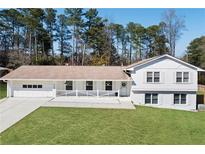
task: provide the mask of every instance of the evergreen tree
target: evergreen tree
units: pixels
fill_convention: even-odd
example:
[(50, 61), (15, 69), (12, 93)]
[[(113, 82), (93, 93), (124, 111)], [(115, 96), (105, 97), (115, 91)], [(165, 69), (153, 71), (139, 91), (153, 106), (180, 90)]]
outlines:
[(45, 20), (46, 28), (49, 34), (50, 40), (52, 42), (50, 42), (52, 54), (54, 57), (54, 51), (53, 47), (54, 37), (55, 36), (54, 33), (56, 29), (56, 12), (58, 12), (54, 9), (50, 8), (46, 8), (45, 11)]
[(68, 58), (69, 56), (69, 54), (71, 50), (71, 46), (69, 40), (70, 42), (71, 37), (70, 32), (68, 28), (68, 25), (66, 23), (67, 19), (65, 15), (62, 14), (57, 16), (57, 24), (58, 22), (56, 29), (57, 33), (56, 34), (56, 39), (58, 42), (58, 47), (59, 45), (58, 51), (59, 49), (60, 53), (61, 58), (63, 58), (66, 53)]
[(74, 64), (74, 53), (76, 57), (75, 60), (78, 65), (79, 63), (79, 45), (81, 41), (82, 37), (82, 32), (84, 24), (83, 21), (82, 17), (83, 15), (83, 9), (79, 8), (75, 8), (77, 9), (65, 9), (65, 13), (68, 17), (67, 18), (67, 24), (70, 26), (72, 26), (72, 31), (71, 29), (72, 37), (72, 64)]

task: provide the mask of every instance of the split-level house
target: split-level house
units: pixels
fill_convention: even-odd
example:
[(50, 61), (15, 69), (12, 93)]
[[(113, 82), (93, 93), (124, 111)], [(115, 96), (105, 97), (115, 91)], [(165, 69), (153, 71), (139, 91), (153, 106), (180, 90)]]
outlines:
[(196, 95), (198, 88), (198, 72), (204, 70), (171, 56), (166, 54), (141, 61), (128, 66), (22, 66), (13, 71), (0, 79), (7, 82), (7, 97), (59, 97), (64, 96), (71, 97), (84, 97), (82, 96), (91, 97), (129, 97), (132, 102), (137, 105), (142, 105), (158, 107), (188, 110), (196, 110)]

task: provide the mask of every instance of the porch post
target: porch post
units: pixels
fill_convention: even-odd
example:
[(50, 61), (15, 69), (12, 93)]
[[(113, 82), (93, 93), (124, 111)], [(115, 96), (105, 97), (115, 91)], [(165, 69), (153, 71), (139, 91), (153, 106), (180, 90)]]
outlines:
[(76, 96), (78, 96), (78, 90), (76, 88)]
[(120, 90), (118, 90), (118, 99), (120, 96)]
[(97, 97), (99, 97), (99, 90), (97, 88)]

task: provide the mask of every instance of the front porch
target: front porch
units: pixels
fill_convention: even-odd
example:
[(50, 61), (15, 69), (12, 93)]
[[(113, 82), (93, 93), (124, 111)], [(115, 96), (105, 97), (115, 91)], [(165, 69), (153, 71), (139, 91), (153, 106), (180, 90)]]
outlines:
[(96, 97), (98, 98), (92, 97), (82, 97), (64, 96), (61, 96), (54, 98), (51, 100), (42, 105), (42, 106), (47, 107), (63, 107), (82, 108), (94, 108), (119, 109), (135, 109), (135, 107), (132, 103), (130, 99), (130, 97)]
[(114, 97), (120, 97), (120, 90), (113, 90), (109, 91), (103, 90), (79, 90), (75, 89), (77, 90), (57, 90), (56, 92), (56, 96), (90, 96), (103, 97), (107, 97), (105, 96), (109, 97), (111, 96)]
[(130, 81), (95, 81), (89, 80), (85, 81), (67, 80), (65, 81), (59, 81), (55, 83), (55, 88), (54, 88), (56, 92), (56, 97), (67, 96), (79, 96), (100, 97), (129, 97), (131, 84)]

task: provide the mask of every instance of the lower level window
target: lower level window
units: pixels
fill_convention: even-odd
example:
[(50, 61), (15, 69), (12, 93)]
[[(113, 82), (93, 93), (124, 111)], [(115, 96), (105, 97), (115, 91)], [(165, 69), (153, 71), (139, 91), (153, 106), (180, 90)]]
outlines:
[(149, 93), (145, 94), (145, 104), (158, 104), (158, 94), (154, 93), (150, 94), (152, 93)]
[(186, 94), (174, 94), (174, 104), (186, 104)]

